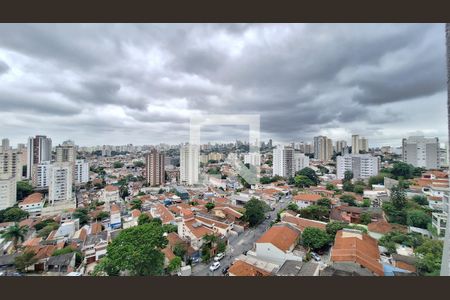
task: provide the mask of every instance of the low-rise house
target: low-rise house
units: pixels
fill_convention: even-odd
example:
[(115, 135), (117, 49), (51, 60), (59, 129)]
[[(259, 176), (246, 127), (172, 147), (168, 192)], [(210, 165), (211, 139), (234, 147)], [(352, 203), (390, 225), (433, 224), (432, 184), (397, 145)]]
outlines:
[(108, 234), (106, 231), (102, 231), (96, 234), (89, 234), (86, 239), (82, 251), (84, 255), (84, 260), (86, 264), (94, 263), (106, 255), (107, 251), (108, 239)]
[(122, 227), (122, 223), (120, 207), (115, 203), (112, 203), (110, 207), (110, 230), (117, 229)]
[(271, 273), (268, 272), (253, 265), (248, 263), (241, 260), (236, 260), (231, 266), (228, 271), (229, 276), (248, 276), (246, 277), (255, 276), (271, 276)]
[(290, 224), (294, 226), (300, 230), (302, 233), (304, 229), (308, 227), (318, 228), (319, 229), (324, 230), (326, 229), (326, 225), (327, 223), (319, 221), (312, 220), (299, 217), (293, 216), (288, 213), (282, 213), (281, 216), (281, 222), (284, 223)]
[(213, 229), (206, 226), (201, 223), (194, 218), (192, 211), (183, 209), (182, 215), (183, 219), (178, 224), (178, 235), (183, 239), (189, 242), (192, 248), (196, 251), (200, 249), (203, 244), (203, 237), (206, 235), (217, 234)]
[(56, 273), (56, 275), (60, 275), (69, 273), (74, 271), (75, 269), (76, 259), (76, 255), (75, 251), (70, 253), (62, 254), (57, 256), (53, 256), (49, 257), (46, 263), (46, 267), (48, 272), (51, 273)]
[(407, 231), (407, 227), (402, 225), (396, 224), (391, 224), (386, 221), (386, 220), (382, 219), (378, 220), (379, 221), (369, 223), (367, 226), (368, 234), (372, 237), (378, 240), (386, 234), (392, 231), (398, 231), (406, 233)]
[(380, 262), (380, 255), (377, 240), (357, 230), (344, 229), (337, 232), (335, 239), (334, 245), (331, 250), (331, 260), (335, 265), (342, 262), (359, 264), (361, 266), (369, 270), (376, 275), (383, 276), (384, 274), (383, 266)]
[(317, 276), (319, 275), (320, 265), (317, 263), (312, 261), (306, 262), (290, 260), (287, 260), (279, 269), (276, 273), (276, 276)]
[(174, 224), (175, 222), (175, 218), (174, 216), (169, 209), (162, 204), (158, 203), (151, 208), (150, 213), (151, 214), (153, 218), (157, 218), (161, 219), (163, 225), (164, 224)]
[(370, 214), (372, 222), (379, 220), (383, 218), (383, 213), (381, 208), (368, 208), (352, 206), (344, 205), (340, 205), (331, 209), (330, 216), (330, 220), (341, 221), (348, 223), (360, 224), (360, 220), (361, 214), (366, 212)]
[(255, 243), (255, 251), (256, 257), (276, 264), (281, 265), (287, 260), (293, 260), (302, 261), (301, 257), (293, 253), (299, 241), (301, 232), (295, 227), (288, 224), (276, 224), (263, 234)]
[(318, 194), (314, 194), (310, 193), (309, 194), (303, 193), (305, 194), (298, 194), (292, 197), (292, 201), (301, 209), (301, 208), (305, 208), (311, 205), (313, 205), (317, 203), (317, 201), (323, 198), (325, 198)]
[(18, 204), (19, 208), (27, 212), (28, 212), (31, 217), (36, 217), (41, 215), (42, 210), (44, 206), (45, 200), (42, 194), (40, 193), (33, 193), (25, 198), (23, 201)]
[(120, 201), (119, 189), (117, 186), (111, 185), (107, 185), (103, 190), (103, 195), (102, 199), (106, 206), (108, 207), (110, 204), (111, 203), (115, 203)]

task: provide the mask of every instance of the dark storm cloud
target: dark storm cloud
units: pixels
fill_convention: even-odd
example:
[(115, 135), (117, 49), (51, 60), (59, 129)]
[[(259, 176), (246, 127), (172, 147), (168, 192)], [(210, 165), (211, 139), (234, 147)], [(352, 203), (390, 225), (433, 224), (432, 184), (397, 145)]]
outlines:
[[(53, 129), (60, 137), (62, 129), (81, 143), (120, 143), (114, 135), (142, 142), (143, 136), (153, 143), (161, 141), (180, 142), (188, 136), (189, 117), (213, 114), (261, 114), (262, 137), (288, 141), (301, 137), (309, 139), (318, 134), (342, 134), (359, 133), (388, 139), (394, 136), (389, 128), (397, 126), (406, 134), (416, 126), (425, 132), (442, 132), (442, 126), (429, 123), (413, 123), (416, 119), (438, 118), (427, 114), (425, 101), (445, 104), (445, 67), (444, 28), (439, 24), (183, 24), (2, 24), (0, 28), (0, 125), (8, 125), (8, 131), (0, 134), (14, 138), (12, 123), (2, 123), (2, 113), (31, 116), (34, 124), (44, 124), (50, 135)], [(409, 113), (399, 105), (413, 103), (417, 108)], [(242, 133), (246, 130), (238, 128), (228, 133)], [(29, 135), (35, 134), (35, 126), (30, 125)], [(208, 138), (214, 139), (214, 132), (208, 130)]]

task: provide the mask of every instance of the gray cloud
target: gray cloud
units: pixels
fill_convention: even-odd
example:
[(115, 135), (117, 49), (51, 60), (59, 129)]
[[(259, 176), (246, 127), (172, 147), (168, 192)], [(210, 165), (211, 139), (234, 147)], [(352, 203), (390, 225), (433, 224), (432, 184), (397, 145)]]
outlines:
[[(327, 134), (332, 138), (349, 139), (351, 133), (359, 133), (380, 144), (418, 130), (430, 134), (445, 137), (445, 78), (444, 26), (440, 24), (181, 24), (1, 24), (0, 32), (0, 75), (7, 75), (7, 80), (0, 81), (0, 136), (5, 136), (16, 142), (41, 130), (64, 140), (65, 135), (81, 144), (182, 142), (188, 139), (189, 117), (193, 115), (222, 114), (261, 114), (262, 138), (289, 142), (301, 138), (307, 140), (318, 134)], [(219, 140), (221, 136), (245, 135), (245, 130), (220, 128), (205, 132), (207, 139)], [(442, 109), (431, 111), (429, 102)], [(417, 122), (418, 118), (434, 122)], [(29, 122), (19, 122), (19, 116)]]

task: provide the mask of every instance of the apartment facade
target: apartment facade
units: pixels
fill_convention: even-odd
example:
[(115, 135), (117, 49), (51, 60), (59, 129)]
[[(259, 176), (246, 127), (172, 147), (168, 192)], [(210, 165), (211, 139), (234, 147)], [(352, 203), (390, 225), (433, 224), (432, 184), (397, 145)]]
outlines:
[(330, 160), (333, 155), (333, 147), (332, 140), (328, 138), (325, 136), (316, 136), (318, 137), (314, 137), (314, 158), (318, 160), (325, 161), (326, 161)]
[(402, 141), (402, 157), (404, 162), (411, 164), (416, 167), (420, 167), (428, 169), (436, 169), (440, 167), (440, 146), (438, 137), (432, 138), (426, 138), (422, 136), (413, 136), (408, 138), (404, 138)]
[(75, 163), (75, 170), (74, 174), (75, 178), (75, 182), (76, 184), (80, 184), (87, 183), (89, 180), (89, 163), (83, 160), (76, 160)]
[(52, 151), (52, 140), (46, 136), (42, 136), (38, 135), (38, 136), (29, 138), (28, 143), (27, 175), (27, 179), (32, 179), (32, 173), (36, 171), (34, 167), (43, 161), (51, 161)]
[(35, 168), (35, 172), (33, 172), (32, 181), (33, 186), (37, 188), (48, 188), (49, 186), (50, 174), (50, 170), (52, 166), (50, 162), (51, 161), (44, 161), (34, 166), (36, 167)]
[(73, 193), (72, 189), (73, 183), (73, 175), (71, 165), (68, 163), (56, 163), (51, 166), (50, 170), (49, 191), (49, 201), (52, 205), (56, 202), (73, 201)]
[(16, 150), (13, 150), (8, 147), (2, 147), (0, 154), (0, 174), (5, 174), (9, 176), (9, 177), (14, 176), (18, 182), (22, 179), (22, 165), (20, 157), (21, 153)]
[(337, 179), (343, 179), (344, 177), (345, 171), (350, 171), (353, 173), (353, 177), (357, 179), (366, 179), (372, 176), (378, 175), (380, 169), (381, 161), (380, 157), (375, 157), (368, 154), (348, 154), (337, 157)]
[(199, 179), (199, 147), (195, 145), (191, 145), (183, 145), (180, 149), (180, 181), (182, 184), (193, 185), (198, 183)]
[(295, 175), (294, 166), (294, 149), (291, 147), (278, 145), (273, 151), (273, 175), (281, 176), (286, 178), (291, 177)]
[(146, 182), (152, 186), (157, 186), (164, 185), (165, 181), (165, 158), (164, 154), (160, 152), (153, 148), (150, 152), (145, 155), (145, 174)]
[(10, 207), (12, 207), (16, 202), (16, 179), (14, 176), (10, 176), (5, 174), (0, 174), (0, 210)]

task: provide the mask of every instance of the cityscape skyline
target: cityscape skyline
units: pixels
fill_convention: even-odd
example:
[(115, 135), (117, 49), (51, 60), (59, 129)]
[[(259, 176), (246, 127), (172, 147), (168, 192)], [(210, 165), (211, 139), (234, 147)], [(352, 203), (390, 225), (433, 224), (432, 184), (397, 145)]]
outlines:
[[(373, 146), (400, 145), (403, 137), (417, 135), (437, 137), (442, 141), (447, 141), (444, 106), (446, 98), (445, 71), (445, 47), (442, 24), (366, 24), (357, 26), (342, 24), (238, 24), (114, 25), (114, 31), (109, 25), (65, 24), (57, 27), (41, 24), (11, 25), (1, 26), (0, 57), (0, 136), (8, 137), (12, 144), (22, 143), (30, 136), (41, 134), (50, 136), (55, 142), (73, 138), (79, 145), (114, 144), (119, 140), (124, 144), (175, 144), (188, 141), (190, 117), (219, 113), (245, 113), (261, 115), (261, 140), (272, 138), (275, 142), (310, 141), (316, 136), (323, 135), (335, 140), (348, 140), (352, 133), (367, 137)], [(206, 141), (226, 136), (242, 140), (245, 136), (245, 128), (220, 126), (213, 130), (202, 132)]]

